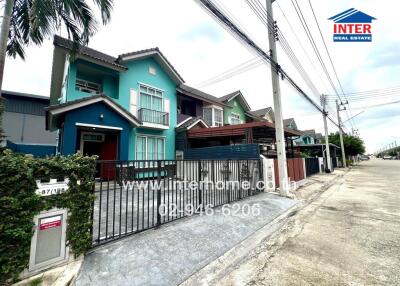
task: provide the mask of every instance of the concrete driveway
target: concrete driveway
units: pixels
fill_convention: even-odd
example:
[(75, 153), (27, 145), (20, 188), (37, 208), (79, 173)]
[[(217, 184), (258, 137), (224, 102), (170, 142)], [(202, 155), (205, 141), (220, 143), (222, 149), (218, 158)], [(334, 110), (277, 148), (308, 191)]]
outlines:
[(266, 193), (261, 193), (232, 204), (229, 215), (226, 208), (224, 215), (221, 207), (216, 208), (213, 215), (197, 215), (186, 218), (164, 225), (157, 229), (147, 231), (101, 247), (96, 249), (86, 257), (82, 268), (76, 282), (77, 286), (86, 285), (176, 285), (184, 281), (190, 276), (231, 249), (262, 228), (268, 226), (270, 222), (296, 205), (297, 201)]
[(219, 280), (219, 285), (400, 285), (400, 161), (385, 161), (381, 159), (373, 159), (367, 162), (363, 162), (345, 176), (341, 186), (334, 186), (292, 218), (289, 230), (282, 235), (273, 247), (261, 245), (257, 253), (250, 259), (242, 263), (238, 268)]

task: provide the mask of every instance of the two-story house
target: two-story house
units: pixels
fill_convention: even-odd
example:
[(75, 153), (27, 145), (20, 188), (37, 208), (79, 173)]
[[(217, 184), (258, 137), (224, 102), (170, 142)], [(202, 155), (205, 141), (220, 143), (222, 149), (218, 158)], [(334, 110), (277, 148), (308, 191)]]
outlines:
[(227, 105), (223, 111), (224, 125), (234, 125), (247, 123), (248, 122), (259, 121), (262, 119), (257, 116), (251, 113), (251, 109), (245, 98), (240, 90), (239, 90), (219, 98), (219, 100)]
[(66, 155), (80, 151), (84, 153), (98, 155), (101, 160), (134, 160), (175, 159), (175, 128), (177, 124), (177, 87), (184, 83), (182, 78), (158, 48), (144, 50), (130, 53), (122, 54), (117, 57), (113, 57), (87, 47), (79, 47), (73, 56), (69, 56), (73, 47), (73, 42), (55, 35), (52, 72), (51, 79), (51, 105), (47, 110), (46, 120), (47, 130), (59, 130), (59, 147), (60, 153)]

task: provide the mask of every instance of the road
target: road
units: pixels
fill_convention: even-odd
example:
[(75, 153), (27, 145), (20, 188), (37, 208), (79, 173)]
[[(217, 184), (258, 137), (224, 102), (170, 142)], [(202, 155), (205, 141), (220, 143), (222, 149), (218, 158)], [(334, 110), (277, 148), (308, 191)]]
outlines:
[(400, 161), (385, 161), (381, 159), (373, 159), (367, 162), (363, 162), (344, 176), (343, 181), (332, 187), (296, 214), (287, 229), (277, 237), (274, 243), (266, 243), (260, 246), (258, 250), (229, 274), (219, 281), (218, 285), (400, 285)]

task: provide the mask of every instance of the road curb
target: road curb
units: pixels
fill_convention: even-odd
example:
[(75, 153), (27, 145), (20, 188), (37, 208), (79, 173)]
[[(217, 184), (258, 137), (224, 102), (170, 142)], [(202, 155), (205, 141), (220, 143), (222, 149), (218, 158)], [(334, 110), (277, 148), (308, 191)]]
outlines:
[[(252, 257), (260, 245), (266, 244), (270, 241), (278, 237), (281, 232), (285, 230), (290, 219), (298, 212), (316, 200), (326, 191), (336, 184), (337, 180), (344, 177), (351, 170), (347, 170), (342, 174), (334, 177), (329, 181), (324, 183), (317, 192), (304, 201), (298, 201), (298, 203), (279, 215), (270, 222), (250, 235), (240, 243), (235, 246), (218, 258), (194, 273), (179, 285), (185, 286), (194, 285), (214, 285), (218, 281), (230, 273), (242, 263)], [(272, 255), (274, 251), (269, 254)]]

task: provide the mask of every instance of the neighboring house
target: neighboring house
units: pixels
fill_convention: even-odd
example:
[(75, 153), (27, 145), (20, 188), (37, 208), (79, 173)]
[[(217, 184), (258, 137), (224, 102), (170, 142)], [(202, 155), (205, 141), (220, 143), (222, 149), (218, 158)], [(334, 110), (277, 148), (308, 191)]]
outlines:
[(290, 129), (294, 130), (298, 130), (297, 124), (296, 123), (294, 119), (295, 118), (290, 118), (288, 119), (284, 119), (283, 122), (284, 127)]
[(317, 143), (315, 141), (316, 133), (314, 129), (310, 130), (301, 131), (302, 133), (302, 134), (299, 138), (295, 140), (296, 145), (306, 145), (313, 144)]
[(224, 120), (224, 125), (233, 125), (242, 124), (248, 122), (254, 121), (255, 116), (249, 113), (251, 109), (249, 105), (241, 92), (239, 90), (219, 98), (219, 100), (227, 105), (223, 110), (224, 116), (223, 114)]
[(273, 111), (272, 107), (269, 107), (261, 109), (248, 112), (255, 116), (260, 117), (268, 121), (269, 122), (274, 123), (275, 121), (274, 111)]
[(177, 106), (178, 120), (178, 124), (185, 120), (189, 118), (197, 117), (201, 117), (206, 122), (208, 126), (215, 127), (224, 125), (224, 109), (229, 106), (222, 102), (216, 97), (186, 85), (182, 84), (177, 88), (178, 102)]
[(57, 141), (57, 132), (50, 132), (45, 129), (45, 109), (49, 104), (50, 100), (49, 97), (10, 91), (2, 91), (2, 96), (4, 100), (3, 127), (6, 138), (5, 138), (7, 146), (16, 152), (27, 153), (40, 156), (55, 154)]
[(177, 124), (177, 88), (184, 83), (182, 78), (158, 48), (149, 49), (125, 54), (113, 57), (87, 47), (79, 47), (73, 61), (69, 61), (69, 54), (72, 48), (72, 42), (55, 35), (50, 97), (52, 105), (47, 109), (47, 129), (52, 130), (60, 130), (60, 153), (65, 154), (72, 154), (80, 150), (83, 154), (98, 155), (101, 160), (134, 160), (175, 159), (175, 128)]
[(323, 133), (316, 133), (314, 139), (315, 139), (315, 143), (318, 144), (324, 143), (324, 138), (322, 134)]

